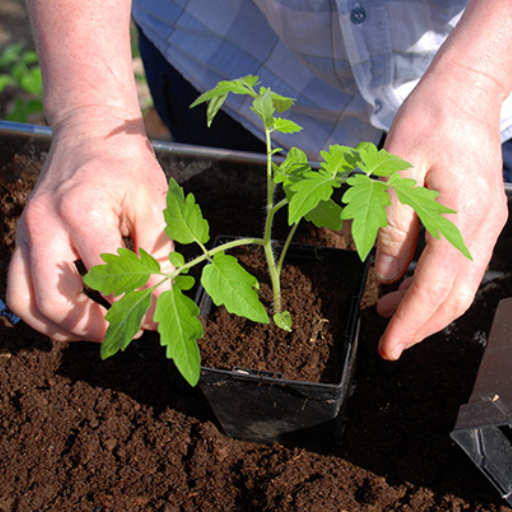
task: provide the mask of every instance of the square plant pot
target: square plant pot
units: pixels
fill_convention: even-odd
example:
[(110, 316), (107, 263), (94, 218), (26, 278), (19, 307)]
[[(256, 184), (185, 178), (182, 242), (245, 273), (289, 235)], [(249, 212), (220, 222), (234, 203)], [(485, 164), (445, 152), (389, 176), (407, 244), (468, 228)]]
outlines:
[[(268, 443), (275, 441), (288, 446), (298, 446), (317, 451), (329, 450), (340, 443), (346, 403), (353, 389), (353, 379), (358, 343), (360, 303), (367, 275), (368, 264), (361, 262), (356, 252), (348, 250), (298, 244), (291, 244), (286, 261), (301, 262), (319, 261), (323, 265), (330, 264), (338, 266), (343, 271), (344, 293), (348, 298), (337, 313), (346, 317), (343, 330), (336, 333), (336, 342), (342, 345), (341, 370), (334, 383), (296, 381), (285, 378), (282, 374), (248, 368), (221, 369), (202, 367), (199, 385), (223, 430), (228, 436), (245, 440)], [(206, 322), (213, 305), (210, 297), (201, 288), (198, 292), (197, 300)]]

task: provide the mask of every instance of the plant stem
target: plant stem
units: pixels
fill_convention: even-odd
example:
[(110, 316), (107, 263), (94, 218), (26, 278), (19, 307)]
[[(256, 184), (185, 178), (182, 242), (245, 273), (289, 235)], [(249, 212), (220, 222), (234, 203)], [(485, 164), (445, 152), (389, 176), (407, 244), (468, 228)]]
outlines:
[(237, 239), (230, 242), (227, 242), (221, 245), (205, 251), (204, 253), (185, 264), (169, 274), (163, 274), (172, 279), (185, 271), (204, 261), (211, 258), (211, 257), (220, 252), (225, 251), (239, 246), (256, 245), (265, 245), (265, 241), (260, 238), (245, 238), (241, 239)]
[(292, 227), (282, 248), (277, 268), (278, 274), (280, 275), (283, 267), (285, 258), (289, 248), (291, 242), (294, 236), (300, 222), (296, 222)]
[(272, 227), (275, 214), (278, 209), (284, 205), (278, 202), (277, 208), (274, 208), (274, 198), (275, 186), (273, 178), (272, 165), (272, 159), (271, 134), (272, 128), (265, 126), (266, 141), (267, 161), (267, 214), (265, 226), (264, 241), (264, 247), (267, 264), (271, 281), (273, 296), (273, 307), (274, 313), (280, 313), (282, 309), (281, 300), (281, 296), (280, 273), (277, 267), (272, 245)]

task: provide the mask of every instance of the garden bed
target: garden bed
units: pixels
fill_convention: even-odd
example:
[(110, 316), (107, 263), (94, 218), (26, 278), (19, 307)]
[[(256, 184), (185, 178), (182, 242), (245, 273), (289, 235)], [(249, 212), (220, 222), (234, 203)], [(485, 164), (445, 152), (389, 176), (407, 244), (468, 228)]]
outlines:
[[(168, 512), (227, 511), (337, 511), (511, 511), (450, 436), (460, 407), (470, 396), (497, 301), (512, 294), (509, 235), (503, 236), (487, 277), (470, 312), (446, 330), (405, 353), (396, 364), (380, 360), (375, 346), (387, 323), (374, 312), (376, 284), (372, 278), (363, 305), (355, 390), (348, 404), (348, 419), (341, 447), (332, 453), (321, 454), (275, 444), (265, 445), (229, 439), (220, 430), (199, 389), (190, 389), (167, 360), (156, 336), (150, 333), (131, 345), (125, 353), (101, 362), (97, 345), (85, 343), (58, 344), (5, 315), (0, 318), (0, 511), (164, 511)], [(197, 196), (214, 231), (236, 235), (247, 234), (248, 227), (231, 226), (239, 188), (243, 186), (255, 193), (251, 200), (244, 199), (247, 219), (259, 223), (259, 212), (260, 168), (243, 155), (197, 152), (175, 146), (161, 146), (158, 154), (165, 168)], [(4, 299), (7, 262), (13, 249), (15, 224), (49, 146), (47, 136), (32, 138), (20, 135), (0, 137), (0, 299)], [(343, 235), (304, 229), (298, 240), (346, 246)], [(210, 187), (224, 191), (208, 209)]]

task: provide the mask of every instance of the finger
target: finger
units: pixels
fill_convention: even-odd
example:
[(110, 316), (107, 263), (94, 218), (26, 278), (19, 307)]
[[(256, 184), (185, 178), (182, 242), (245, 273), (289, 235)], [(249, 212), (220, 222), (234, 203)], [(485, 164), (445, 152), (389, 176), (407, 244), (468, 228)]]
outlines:
[[(102, 315), (93, 314), (88, 300), (81, 292), (80, 284), (68, 282), (65, 287), (68, 291), (66, 307), (68, 311), (72, 311), (63, 322), (62, 318), (66, 316), (61, 305), (53, 300), (52, 296), (45, 293), (38, 293), (31, 280), (30, 259), (26, 250), (17, 249), (12, 257), (8, 273), (7, 294), (7, 302), (11, 310), (21, 318), (27, 325), (57, 341), (78, 341), (82, 340), (99, 341), (103, 338), (104, 331), (100, 326), (105, 323)], [(87, 326), (82, 325), (76, 318), (83, 310), (87, 311), (86, 317), (91, 320), (91, 324)], [(73, 306), (73, 294), (76, 303), (80, 305), (79, 309)], [(69, 293), (75, 286), (75, 292)], [(62, 280), (67, 280), (63, 275)]]
[(51, 244), (33, 245), (28, 260), (31, 270), (33, 293), (33, 303), (42, 317), (65, 331), (70, 332), (75, 339), (100, 342), (103, 338), (107, 327), (107, 323), (104, 318), (106, 311), (103, 307), (83, 293), (83, 283), (74, 263), (78, 256), (72, 251), (67, 240), (56, 236)]
[[(174, 268), (169, 261), (169, 253), (174, 250), (174, 244), (164, 231), (165, 227), (163, 212), (165, 205), (165, 200), (162, 196), (162, 204), (152, 203), (148, 203), (148, 207), (144, 214), (144, 221), (139, 217), (134, 233), (133, 239), (136, 250), (142, 248), (148, 252), (159, 262), (162, 272), (167, 273), (171, 272)], [(168, 280), (157, 287), (149, 309), (145, 316), (142, 325), (144, 329), (156, 330), (158, 325), (153, 320), (156, 304), (156, 298), (164, 291), (170, 289), (172, 281)], [(146, 286), (150, 287), (156, 285), (162, 281), (162, 276), (151, 276)]]
[(37, 303), (35, 299), (35, 294), (30, 276), (28, 258), (21, 250), (17, 249), (13, 255), (9, 267), (7, 282), (7, 296), (6, 298), (8, 307), (28, 325), (34, 329), (58, 341), (76, 341), (80, 339), (79, 337), (57, 325), (42, 314), (37, 307)]
[(401, 283), (397, 291), (394, 291), (387, 294), (380, 298), (377, 304), (377, 311), (379, 315), (385, 318), (389, 318), (395, 313), (397, 309), (399, 304), (412, 284), (413, 280), (413, 277), (409, 277)]
[(415, 275), (398, 293), (390, 298), (388, 303), (384, 302), (381, 308), (390, 308), (390, 303), (399, 299), (396, 311), (379, 343), (379, 352), (384, 359), (397, 360), (403, 351), (445, 327), (469, 308), (485, 270), (485, 266), (465, 259), (461, 256), (444, 240), (428, 245), (418, 263)]

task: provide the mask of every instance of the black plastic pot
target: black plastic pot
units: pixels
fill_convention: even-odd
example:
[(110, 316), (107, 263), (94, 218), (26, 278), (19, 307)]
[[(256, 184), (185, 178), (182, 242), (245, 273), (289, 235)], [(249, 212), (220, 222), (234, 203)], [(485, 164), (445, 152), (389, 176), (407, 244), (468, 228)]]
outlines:
[[(266, 443), (275, 441), (290, 446), (298, 446), (318, 451), (329, 450), (340, 443), (345, 406), (352, 389), (358, 342), (360, 303), (366, 279), (368, 265), (361, 263), (357, 254), (353, 251), (298, 244), (292, 244), (287, 257), (290, 260), (314, 260), (336, 264), (343, 270), (347, 288), (352, 298), (344, 311), (338, 313), (347, 317), (345, 332), (340, 333), (339, 342), (344, 346), (342, 371), (336, 384), (304, 382), (289, 380), (278, 374), (243, 368), (234, 368), (230, 370), (202, 367), (200, 386), (223, 430), (228, 436), (240, 439)], [(204, 290), (199, 290), (197, 300), (205, 319), (208, 315), (213, 303)]]

